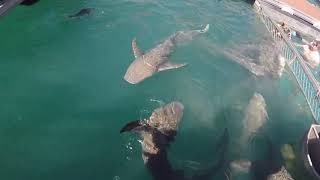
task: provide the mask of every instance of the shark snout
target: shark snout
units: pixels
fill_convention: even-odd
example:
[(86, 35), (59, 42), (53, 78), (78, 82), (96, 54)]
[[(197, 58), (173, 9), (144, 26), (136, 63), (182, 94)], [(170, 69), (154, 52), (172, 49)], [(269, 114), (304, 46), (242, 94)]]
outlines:
[(238, 160), (231, 162), (230, 166), (232, 171), (235, 173), (248, 173), (250, 168), (251, 168), (252, 163), (250, 162), (252, 161), (246, 160)]
[(134, 60), (130, 65), (128, 68), (124, 77), (125, 80), (131, 84), (137, 84), (144, 80), (145, 79), (151, 76), (155, 73), (156, 73), (156, 70), (149, 67), (145, 65), (144, 61), (142, 60)]
[(144, 77), (138, 72), (137, 73), (135, 68), (134, 70), (134, 68), (130, 66), (127, 71), (124, 77), (124, 81), (125, 79), (128, 83), (133, 84), (137, 84), (143, 80), (144, 79), (146, 78)]
[(136, 81), (136, 79), (132, 78), (132, 75), (131, 77), (129, 73), (126, 73), (124, 77), (124, 81), (125, 79), (128, 83), (132, 84), (136, 84), (140, 81)]
[(184, 105), (181, 103), (176, 101), (172, 103), (172, 104), (174, 108), (175, 109), (179, 109), (177, 110), (183, 111), (184, 109)]
[(140, 74), (136, 73), (127, 72), (124, 77), (124, 81), (125, 79), (128, 83), (133, 84), (137, 84), (144, 80), (146, 78), (150, 76), (144, 76)]
[(169, 106), (171, 110), (171, 113), (176, 116), (177, 116), (178, 120), (179, 119), (182, 117), (184, 109), (184, 105), (181, 103), (177, 101), (170, 103), (170, 106)]

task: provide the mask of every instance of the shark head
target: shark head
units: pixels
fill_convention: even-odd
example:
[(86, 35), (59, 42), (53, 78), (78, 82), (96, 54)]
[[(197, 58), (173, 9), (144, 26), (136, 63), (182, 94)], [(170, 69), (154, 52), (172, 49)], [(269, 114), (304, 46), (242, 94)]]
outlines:
[(177, 101), (174, 101), (170, 103), (155, 109), (149, 119), (145, 120), (139, 120), (130, 122), (125, 125), (120, 131), (120, 133), (127, 132), (136, 132), (143, 136), (145, 136), (143, 134), (149, 133), (154, 134), (159, 133), (167, 137), (169, 141), (173, 140), (174, 136), (175, 136), (178, 129), (179, 124), (182, 118), (183, 114), (184, 107), (183, 104)]
[(264, 98), (261, 94), (257, 93), (254, 93), (252, 100), (253, 101), (257, 104), (256, 105), (265, 107), (266, 105)]
[(128, 68), (124, 77), (124, 79), (128, 82), (132, 84), (137, 84), (147, 78), (151, 76), (155, 73), (157, 72), (157, 68), (145, 62), (144, 57), (138, 57), (132, 62)]
[(150, 126), (157, 128), (160, 132), (168, 136), (172, 136), (178, 130), (178, 126), (183, 115), (183, 113), (184, 107), (182, 103), (175, 101), (170, 103), (156, 109), (154, 111), (151, 116), (147, 122)]
[(243, 126), (243, 133), (240, 141), (244, 143), (244, 142), (249, 141), (253, 134), (254, 136), (258, 131), (266, 122), (269, 118), (268, 115), (266, 102), (264, 98), (261, 94), (257, 93), (254, 93), (254, 94), (250, 100), (249, 104), (247, 106), (244, 111)]
[(141, 134), (142, 133), (152, 133), (154, 134), (155, 132), (160, 133), (170, 138), (175, 136), (178, 129), (179, 124), (182, 118), (183, 114), (184, 107), (183, 104), (177, 101), (174, 101), (170, 103), (155, 109), (149, 119), (145, 120), (138, 120), (127, 123), (120, 131), (120, 133), (127, 132), (137, 132)]
[(250, 169), (252, 164), (251, 161), (242, 159), (240, 160), (233, 161), (230, 163), (230, 167), (232, 171), (232, 172), (236, 174), (237, 173), (248, 173)]
[(149, 161), (149, 157), (156, 156), (166, 151), (166, 149), (174, 139), (180, 121), (183, 115), (184, 106), (179, 102), (175, 101), (158, 108), (154, 110), (152, 114), (148, 120), (139, 120), (130, 122), (125, 125), (120, 131), (120, 133), (127, 132), (135, 132), (139, 134), (142, 139), (139, 141), (141, 144), (143, 152), (142, 156), (145, 164)]

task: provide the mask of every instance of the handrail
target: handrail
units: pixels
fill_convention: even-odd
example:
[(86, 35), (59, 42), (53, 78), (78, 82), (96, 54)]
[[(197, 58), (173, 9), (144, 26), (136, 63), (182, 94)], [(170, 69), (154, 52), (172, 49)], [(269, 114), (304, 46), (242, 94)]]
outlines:
[(296, 58), (300, 63), (309, 79), (310, 79), (314, 87), (314, 88), (318, 89), (318, 82), (315, 78), (313, 74), (307, 66), (303, 59), (303, 57), (301, 55), (294, 46), (292, 42), (288, 38), (286, 34), (284, 33), (282, 29), (275, 25), (277, 29), (278, 30), (279, 30), (283, 37), (282, 37), (283, 39), (290, 48), (294, 53), (296, 56)]
[(263, 22), (266, 26), (269, 32), (271, 32), (272, 36), (280, 46), (282, 54), (286, 58), (286, 63), (290, 69), (295, 78), (299, 85), (308, 104), (315, 121), (320, 123), (320, 97), (318, 97), (319, 88), (319, 84), (318, 82), (309, 68), (306, 64), (303, 58), (291, 41), (288, 37), (288, 34), (284, 33), (281, 27), (277, 26), (268, 16), (264, 14), (262, 7), (259, 4), (258, 0), (256, 0), (255, 6)]
[[(313, 84), (315, 88), (318, 88), (318, 84), (316, 79), (314, 77), (312, 73), (305, 63), (302, 56), (301, 55), (294, 46), (292, 42), (288, 39), (287, 34), (283, 32), (283, 30), (276, 25), (275, 24), (271, 19), (269, 19), (272, 24), (277, 31), (281, 34), (282, 38), (285, 42), (290, 48), (294, 53), (296, 56), (296, 58), (301, 64), (308, 77), (311, 79)], [(263, 14), (266, 18), (267, 16)]]

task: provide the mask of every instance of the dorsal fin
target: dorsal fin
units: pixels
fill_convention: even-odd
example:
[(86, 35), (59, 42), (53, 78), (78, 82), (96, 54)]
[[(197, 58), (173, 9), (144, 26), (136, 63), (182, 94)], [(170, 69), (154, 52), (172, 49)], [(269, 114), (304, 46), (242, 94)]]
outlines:
[(136, 39), (135, 37), (132, 41), (132, 48), (135, 58), (137, 58), (143, 55), (144, 54), (143, 51), (140, 50), (137, 44)]

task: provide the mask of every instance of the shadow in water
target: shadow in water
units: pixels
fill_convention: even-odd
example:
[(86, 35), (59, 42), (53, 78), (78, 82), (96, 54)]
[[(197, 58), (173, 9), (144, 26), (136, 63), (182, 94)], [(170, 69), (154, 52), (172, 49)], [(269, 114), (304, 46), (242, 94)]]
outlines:
[(202, 171), (197, 173), (192, 177), (191, 178), (185, 177), (182, 170), (173, 170), (173, 169), (167, 157), (167, 155), (166, 146), (163, 146), (158, 139), (164, 139), (158, 136), (163, 136), (163, 134), (159, 133), (158, 132), (156, 137), (155, 135), (154, 141), (157, 145), (157, 147), (163, 147), (158, 154), (149, 156), (149, 159), (146, 165), (146, 166), (151, 173), (155, 180), (161, 180), (165, 179), (172, 180), (184, 180), (188, 179), (195, 180), (204, 180), (209, 179), (215, 176), (221, 169), (225, 165), (226, 159), (226, 154), (229, 142), (229, 133), (227, 128), (226, 127), (223, 134), (220, 138), (215, 147), (219, 147), (216, 152), (216, 154), (219, 154), (219, 158), (216, 164)]
[(224, 167), (226, 160), (226, 155), (227, 149), (229, 142), (229, 136), (228, 129), (225, 129), (223, 134), (217, 143), (216, 147), (219, 147), (216, 152), (219, 158), (216, 164), (202, 171), (197, 173), (192, 177), (185, 177), (183, 171), (184, 170), (175, 170), (172, 166), (168, 158), (167, 150), (170, 142), (172, 142), (176, 132), (171, 132), (170, 135), (165, 135), (156, 129), (154, 128), (151, 130), (147, 130), (147, 133), (152, 133), (152, 143), (154, 143), (154, 147), (158, 149), (157, 153), (153, 153), (143, 152), (144, 159), (145, 161), (145, 165), (148, 170), (151, 174), (154, 180), (196, 180), (204, 180), (209, 179), (213, 177)]

